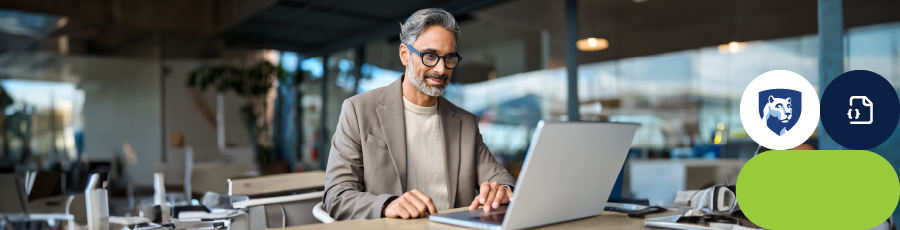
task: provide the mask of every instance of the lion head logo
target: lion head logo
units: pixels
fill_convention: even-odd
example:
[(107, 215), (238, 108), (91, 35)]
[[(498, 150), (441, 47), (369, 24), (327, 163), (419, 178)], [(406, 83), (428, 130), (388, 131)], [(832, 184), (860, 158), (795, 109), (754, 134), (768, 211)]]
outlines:
[(774, 96), (770, 95), (767, 100), (766, 109), (764, 112), (764, 120), (768, 119), (773, 118), (777, 119), (783, 123), (789, 122), (792, 116), (792, 106), (790, 97), (784, 98), (775, 98)]
[(774, 133), (780, 136), (790, 131), (796, 123), (800, 114), (801, 104), (801, 92), (788, 89), (771, 89), (759, 92), (759, 113), (762, 120)]

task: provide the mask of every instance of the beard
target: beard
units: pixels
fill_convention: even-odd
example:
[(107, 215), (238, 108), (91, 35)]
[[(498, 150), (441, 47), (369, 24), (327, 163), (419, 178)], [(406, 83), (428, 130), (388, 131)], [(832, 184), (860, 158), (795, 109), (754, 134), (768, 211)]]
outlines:
[[(449, 76), (445, 75), (435, 74), (429, 74), (427, 73), (421, 76), (410, 72), (412, 71), (407, 71), (407, 75), (410, 76), (411, 83), (417, 88), (424, 93), (430, 96), (436, 97), (441, 96), (444, 92), (445, 88), (449, 85)], [(433, 85), (428, 83), (427, 80), (429, 78), (442, 81), (442, 85)]]

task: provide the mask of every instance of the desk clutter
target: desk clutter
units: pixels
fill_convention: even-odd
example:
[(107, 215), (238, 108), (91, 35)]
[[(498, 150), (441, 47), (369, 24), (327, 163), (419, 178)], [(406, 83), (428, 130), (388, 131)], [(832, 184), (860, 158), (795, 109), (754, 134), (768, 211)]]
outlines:
[(645, 226), (652, 227), (676, 229), (684, 229), (688, 230), (692, 229), (705, 230), (710, 229), (742, 230), (763, 229), (753, 223), (741, 212), (736, 195), (736, 186), (727, 184), (723, 186), (713, 186), (705, 189), (697, 190), (679, 191), (676, 195), (674, 203), (677, 206), (685, 207), (686, 211), (681, 215), (646, 219)]
[[(154, 174), (153, 196), (141, 201), (136, 206), (136, 215), (116, 216), (110, 214), (111, 201), (107, 183), (97, 174), (90, 174), (86, 182), (87, 188), (83, 193), (44, 197), (29, 201), (28, 185), (36, 182), (26, 182), (12, 174), (0, 174), (0, 184), (13, 186), (0, 186), (0, 197), (7, 199), (0, 204), (0, 229), (105, 230), (182, 229), (215, 229), (256, 230), (274, 228), (286, 228), (290, 230), (311, 229), (432, 229), (447, 229), (451, 226), (429, 222), (428, 218), (412, 220), (392, 219), (388, 218), (368, 220), (333, 221), (321, 207), (324, 183), (324, 172), (315, 171), (228, 180), (228, 194), (206, 192), (198, 199), (177, 201), (178, 193), (167, 193), (163, 174)], [(547, 229), (563, 228), (568, 229), (595, 229), (599, 226), (610, 229), (642, 229), (638, 226), (650, 228), (683, 229), (723, 229), (738, 230), (761, 229), (743, 216), (736, 201), (736, 186), (716, 186), (705, 189), (679, 192), (674, 206), (659, 207), (607, 202), (606, 212), (599, 216), (548, 226)], [(895, 229), (893, 221), (889, 220), (875, 229)], [(311, 225), (316, 223), (332, 223), (327, 225)], [(461, 208), (447, 211), (461, 211), (468, 208)]]
[[(229, 195), (206, 191), (201, 199), (184, 199), (176, 201), (182, 194), (167, 194), (163, 173), (153, 174), (153, 199), (143, 199), (135, 208), (135, 216), (130, 212), (123, 216), (110, 216), (111, 201), (107, 183), (100, 174), (90, 174), (83, 194), (69, 194), (28, 203), (29, 192), (25, 183), (13, 174), (0, 174), (0, 182), (15, 186), (0, 186), (0, 194), (14, 202), (3, 202), (0, 206), (0, 229), (59, 230), (127, 230), (160, 229), (219, 229), (254, 230), (285, 227), (322, 222), (313, 215), (313, 210), (322, 199), (324, 184), (324, 171), (282, 174), (242, 179), (227, 180)], [(59, 212), (44, 215), (35, 212)], [(251, 190), (250, 185), (261, 188)]]
[[(726, 183), (725, 185), (713, 186), (705, 189), (697, 190), (679, 191), (676, 196), (673, 208), (681, 208), (686, 211), (679, 211), (680, 215), (676, 215), (663, 217), (649, 218), (645, 220), (645, 226), (650, 227), (671, 229), (694, 230), (748, 230), (765, 229), (750, 221), (748, 217), (741, 211), (736, 194), (737, 193), (736, 186)], [(897, 230), (896, 226), (891, 215), (886, 221), (872, 229), (875, 230)]]

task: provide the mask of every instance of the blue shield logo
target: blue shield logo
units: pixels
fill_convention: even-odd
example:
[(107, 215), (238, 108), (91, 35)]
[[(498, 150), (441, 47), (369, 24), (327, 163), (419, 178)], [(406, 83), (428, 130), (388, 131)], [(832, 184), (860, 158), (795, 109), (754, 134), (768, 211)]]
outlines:
[(759, 113), (760, 117), (771, 131), (780, 136), (783, 135), (792, 129), (800, 117), (802, 109), (802, 94), (798, 91), (787, 89), (771, 89), (759, 92)]

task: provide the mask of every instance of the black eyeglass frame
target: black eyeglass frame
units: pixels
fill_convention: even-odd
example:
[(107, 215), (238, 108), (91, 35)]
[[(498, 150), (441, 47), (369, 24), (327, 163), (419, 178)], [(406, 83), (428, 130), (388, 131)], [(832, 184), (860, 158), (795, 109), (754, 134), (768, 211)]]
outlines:
[[(410, 45), (404, 43), (408, 49), (419, 56), (422, 63), (424, 65), (428, 67), (433, 67), (435, 66), (442, 61), (443, 61), (445, 68), (449, 69), (453, 69), (457, 67), (462, 60), (461, 56), (457, 54), (452, 54), (444, 56), (441, 56), (431, 52), (422, 53)], [(424, 62), (424, 58), (425, 54), (429, 54), (439, 57), (438, 62), (432, 65), (429, 65)], [(451, 68), (451, 67), (447, 66), (447, 63), (446, 58), (450, 58), (448, 57), (454, 57), (458, 58), (458, 59), (455, 66)]]

